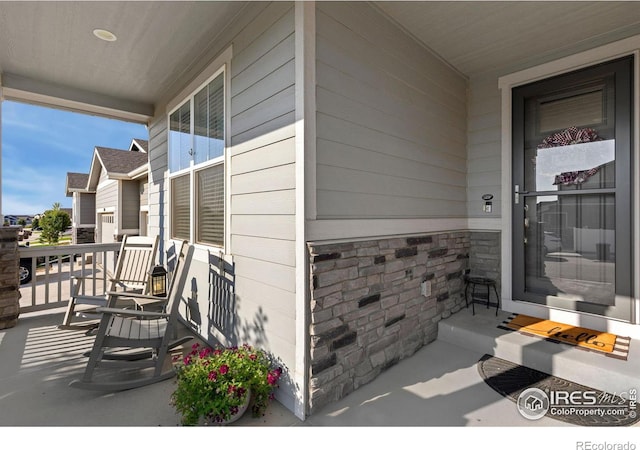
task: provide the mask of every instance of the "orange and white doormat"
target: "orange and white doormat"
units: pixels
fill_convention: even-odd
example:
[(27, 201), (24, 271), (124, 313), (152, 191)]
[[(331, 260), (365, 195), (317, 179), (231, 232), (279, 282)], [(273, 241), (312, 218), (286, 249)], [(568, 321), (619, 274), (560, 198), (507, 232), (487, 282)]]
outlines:
[(598, 352), (614, 358), (626, 360), (628, 356), (630, 338), (618, 336), (614, 334), (566, 324), (519, 314), (514, 314), (504, 321), (499, 327), (504, 329), (516, 331), (526, 335), (536, 336), (552, 342), (569, 344), (581, 349)]

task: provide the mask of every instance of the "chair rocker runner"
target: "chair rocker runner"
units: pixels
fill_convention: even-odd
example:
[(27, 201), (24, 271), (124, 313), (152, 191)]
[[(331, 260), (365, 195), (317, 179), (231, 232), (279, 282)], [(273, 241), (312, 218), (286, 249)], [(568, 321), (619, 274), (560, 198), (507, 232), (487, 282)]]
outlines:
[[(70, 383), (71, 387), (103, 391), (116, 391), (136, 388), (171, 378), (176, 374), (172, 366), (165, 367), (167, 356), (171, 349), (193, 338), (189, 335), (175, 340), (177, 332), (177, 320), (191, 254), (193, 250), (185, 241), (176, 245), (176, 260), (163, 311), (145, 311), (107, 307), (99, 307), (96, 311), (102, 314), (96, 336), (83, 377)], [(163, 300), (160, 298), (141, 294), (119, 293), (110, 292), (109, 295), (126, 296), (143, 300)], [(148, 369), (131, 372), (125, 369)], [(97, 367), (106, 369), (96, 371)]]
[[(116, 264), (114, 274), (108, 274), (108, 285), (106, 291), (111, 292), (121, 291), (147, 294), (149, 290), (148, 282), (149, 272), (155, 263), (157, 256), (159, 237), (139, 236), (124, 236)], [(76, 281), (62, 324), (57, 328), (64, 329), (79, 329), (94, 328), (96, 325), (95, 321), (89, 322), (85, 321), (72, 323), (74, 317), (100, 319), (95, 310), (98, 307), (113, 306), (108, 294), (100, 295), (81, 295), (84, 281), (90, 277), (74, 277)]]

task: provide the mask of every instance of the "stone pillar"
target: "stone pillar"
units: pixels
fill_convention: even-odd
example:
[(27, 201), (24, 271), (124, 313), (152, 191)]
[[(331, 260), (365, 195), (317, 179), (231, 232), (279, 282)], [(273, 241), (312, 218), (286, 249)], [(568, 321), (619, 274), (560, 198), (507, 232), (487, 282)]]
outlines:
[(0, 228), (0, 329), (10, 328), (16, 326), (19, 313), (19, 301), (20, 297), (19, 286), (19, 266), (18, 237), (19, 227), (4, 226)]

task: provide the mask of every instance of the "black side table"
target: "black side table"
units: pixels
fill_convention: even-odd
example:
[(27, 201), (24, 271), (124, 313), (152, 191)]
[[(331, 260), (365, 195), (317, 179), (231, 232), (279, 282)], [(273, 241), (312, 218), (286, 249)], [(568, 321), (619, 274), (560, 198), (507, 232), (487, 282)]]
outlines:
[[(487, 309), (491, 306), (496, 306), (496, 317), (500, 306), (500, 298), (497, 289), (495, 280), (485, 277), (471, 276), (465, 275), (465, 300), (467, 308), (471, 302), (473, 314), (475, 316), (475, 304), (487, 305)], [(487, 298), (485, 299), (476, 297), (475, 292), (477, 286), (485, 286)], [(496, 302), (491, 302), (490, 295), (490, 290), (492, 287), (496, 295)], [(472, 286), (471, 301), (469, 302), (468, 294), (469, 286)]]

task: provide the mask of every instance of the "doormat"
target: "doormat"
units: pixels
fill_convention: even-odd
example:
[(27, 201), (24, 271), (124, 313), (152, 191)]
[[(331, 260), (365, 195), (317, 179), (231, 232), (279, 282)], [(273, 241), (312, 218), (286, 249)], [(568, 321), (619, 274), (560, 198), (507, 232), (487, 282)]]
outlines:
[(568, 344), (580, 349), (597, 352), (618, 359), (627, 360), (631, 338), (618, 336), (613, 334), (575, 326), (519, 314), (514, 314), (501, 323), (499, 328), (511, 331), (517, 331), (525, 335), (539, 337), (551, 342)]
[(591, 388), (527, 367), (496, 357), (485, 354), (478, 362), (478, 370), (480, 375), (491, 388), (503, 396), (516, 403), (516, 410), (524, 417), (533, 421), (546, 417), (581, 426), (631, 426), (640, 420), (635, 399), (637, 394), (636, 389), (631, 389), (627, 392), (613, 394)]

